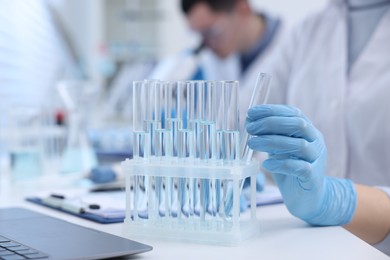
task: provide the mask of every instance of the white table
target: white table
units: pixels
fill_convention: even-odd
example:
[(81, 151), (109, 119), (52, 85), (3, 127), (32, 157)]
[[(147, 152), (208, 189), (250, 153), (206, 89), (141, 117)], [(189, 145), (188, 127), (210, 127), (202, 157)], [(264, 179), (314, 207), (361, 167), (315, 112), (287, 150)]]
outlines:
[[(261, 230), (257, 236), (235, 247), (228, 247), (173, 241), (136, 237), (127, 237), (151, 245), (154, 249), (149, 252), (139, 255), (135, 259), (185, 259), (189, 260), (222, 259), (324, 259), (389, 259), (389, 257), (353, 235), (341, 227), (310, 227), (304, 222), (294, 217), (289, 213), (283, 204), (269, 206), (257, 208), (258, 217), (261, 224)], [(49, 209), (24, 201), (24, 197), (31, 194), (33, 187), (24, 189), (7, 185), (3, 182), (0, 194), (0, 207), (15, 206), (21, 206), (72, 222), (81, 225), (120, 236), (124, 236), (124, 224), (99, 224)]]

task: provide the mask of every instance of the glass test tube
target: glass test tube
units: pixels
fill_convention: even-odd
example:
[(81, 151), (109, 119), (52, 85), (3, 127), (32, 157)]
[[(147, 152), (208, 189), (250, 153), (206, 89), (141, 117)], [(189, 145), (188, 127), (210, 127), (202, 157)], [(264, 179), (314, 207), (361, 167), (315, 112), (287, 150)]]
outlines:
[[(164, 161), (168, 162), (177, 156), (178, 148), (178, 132), (182, 122), (177, 117), (178, 107), (179, 103), (177, 99), (178, 85), (176, 82), (166, 81), (162, 83), (162, 90), (161, 97), (163, 101), (163, 110), (164, 124), (161, 133), (165, 135), (163, 150)], [(165, 177), (165, 178), (161, 180), (161, 190), (166, 192), (160, 194), (160, 207), (165, 212), (165, 216), (171, 216), (175, 212), (180, 212), (177, 208), (173, 209), (173, 205), (180, 205), (182, 200), (179, 198), (180, 188), (180, 179), (178, 178)]]
[[(162, 127), (161, 120), (163, 110), (162, 106), (161, 97), (161, 81), (152, 79), (150, 80), (144, 80), (144, 86), (146, 91), (146, 95), (147, 102), (144, 104), (146, 113), (144, 119), (145, 125), (145, 129), (150, 135), (150, 154), (152, 159), (161, 159), (162, 153), (163, 148), (162, 148), (164, 136), (161, 132)], [(145, 194), (147, 198), (148, 219), (156, 219), (160, 216), (159, 208), (160, 204), (159, 203), (163, 198), (161, 197), (163, 193), (160, 188), (161, 184), (161, 180), (157, 177), (152, 177), (146, 178), (145, 176), (145, 184), (147, 188), (147, 192)]]
[(223, 84), (223, 95), (224, 117), (223, 125), (224, 137), (223, 135), (224, 143), (224, 158), (226, 162), (230, 162), (240, 160), (240, 150), (239, 127), (238, 104), (238, 91), (239, 81), (225, 81)]
[(177, 81), (177, 95), (180, 94), (177, 98), (178, 98), (178, 114), (177, 116), (181, 122), (178, 137), (179, 138), (178, 143), (178, 157), (181, 159), (189, 158), (190, 160), (194, 159), (196, 155), (195, 144), (195, 127), (194, 122), (196, 117), (195, 108), (195, 85), (188, 81)]
[(134, 81), (133, 84), (133, 123), (132, 127), (133, 135), (133, 159), (145, 158), (149, 158), (150, 154), (150, 132), (146, 131), (145, 126), (146, 126), (144, 122), (146, 115), (147, 93), (145, 86), (144, 81)]
[(204, 85), (200, 85), (201, 89), (199, 92), (200, 97), (199, 100), (202, 100), (202, 107), (198, 110), (201, 110), (200, 127), (200, 151), (201, 159), (207, 160), (211, 159), (215, 160), (217, 158), (216, 149), (216, 118), (217, 92), (216, 81), (207, 81)]
[[(255, 86), (253, 90), (250, 102), (248, 109), (256, 105), (258, 105), (265, 104), (267, 101), (269, 93), (272, 77), (270, 74), (264, 73), (260, 73), (257, 78), (256, 81)], [(249, 161), (252, 159), (253, 151), (248, 147), (247, 143), (249, 139), (249, 134), (245, 131), (244, 130), (241, 140), (241, 158), (245, 161)]]
[[(224, 162), (228, 163), (237, 162), (240, 160), (240, 142), (239, 123), (238, 100), (238, 88), (239, 84), (238, 81), (223, 81), (223, 108), (224, 112), (223, 127), (223, 156)], [(233, 184), (232, 180), (222, 180), (221, 186), (223, 187), (222, 190), (223, 205), (219, 211), (223, 218), (230, 218), (232, 213), (233, 203)]]
[(161, 118), (162, 112), (160, 96), (160, 81), (156, 80), (144, 80), (144, 85), (146, 92), (146, 97), (147, 101), (143, 105), (145, 108), (145, 112), (144, 121), (145, 125), (144, 127), (146, 132), (150, 133), (150, 146), (151, 156), (159, 156), (159, 148), (158, 150), (159, 143), (157, 143), (157, 138), (156, 129), (161, 129)]
[[(195, 87), (188, 81), (177, 81), (173, 93), (174, 98), (171, 107), (175, 109), (178, 122), (177, 127), (177, 156), (180, 163), (185, 164), (192, 163), (195, 158), (195, 133), (194, 129), (195, 111)], [(180, 178), (178, 185), (178, 196), (177, 211), (178, 217), (186, 216), (191, 218), (194, 214), (194, 178)]]
[[(223, 132), (225, 113), (224, 109), (223, 94), (223, 89), (224, 81), (215, 81), (215, 91), (217, 98), (215, 98), (216, 127), (216, 155), (217, 163), (221, 162), (224, 157)], [(222, 183), (221, 179), (216, 179), (214, 183), (211, 184), (214, 186), (215, 195), (214, 198), (214, 202), (212, 202), (212, 212), (219, 215), (223, 215), (224, 210), (223, 209), (224, 207), (222, 190)]]
[[(202, 135), (201, 120), (204, 116), (204, 89), (205, 81), (186, 81), (187, 113), (187, 129), (193, 131), (194, 147), (193, 149), (194, 153), (194, 158), (197, 159), (201, 158), (201, 139)], [(202, 221), (205, 217), (204, 197), (204, 186), (202, 180), (198, 178), (194, 178), (189, 180), (190, 192), (190, 202), (191, 200), (190, 208), (190, 212), (193, 212), (193, 217), (199, 216)]]
[[(151, 149), (150, 140), (150, 132), (147, 131), (145, 122), (147, 101), (147, 90), (145, 87), (145, 81), (133, 81), (133, 123), (132, 127), (133, 135), (133, 159), (148, 159), (150, 156), (150, 147)], [(144, 176), (134, 176), (134, 219), (137, 219), (142, 212), (147, 208), (148, 189), (149, 183), (149, 178)]]
[(205, 104), (204, 96), (205, 86), (205, 81), (197, 80), (195, 81), (187, 81), (187, 100), (188, 98), (187, 106), (188, 116), (187, 114), (189, 128), (194, 130), (195, 142), (195, 158), (201, 158), (201, 142), (202, 130), (200, 124), (201, 120), (204, 118)]
[(224, 81), (216, 81), (215, 84), (215, 91), (217, 96), (218, 96), (215, 100), (216, 125), (216, 153), (217, 159), (222, 159), (224, 158), (223, 147), (223, 135), (224, 123), (225, 115), (223, 97), (223, 89)]
[[(209, 164), (216, 164), (218, 156), (217, 153), (217, 134), (216, 129), (217, 111), (217, 81), (208, 81), (198, 87), (199, 99), (199, 110), (200, 126), (199, 130), (200, 146), (200, 159)], [(201, 219), (210, 216), (214, 216), (216, 211), (215, 192), (216, 182), (212, 175), (211, 177), (200, 180), (200, 189), (201, 211)]]
[(155, 113), (159, 113), (156, 117), (158, 122), (155, 128), (155, 155), (160, 159), (169, 160), (173, 155), (173, 130), (171, 124), (171, 114), (169, 105), (172, 94), (171, 93), (172, 89), (171, 85), (172, 83), (168, 81), (163, 81), (157, 86), (155, 90), (154, 102), (155, 106)]
[(185, 91), (184, 92), (185, 86), (185, 82), (179, 81), (177, 82), (164, 82), (164, 86), (166, 94), (165, 102), (166, 112), (165, 119), (166, 117), (166, 129), (170, 129), (172, 136), (172, 157), (178, 157), (178, 143), (179, 139), (178, 132), (183, 126), (182, 116), (184, 112), (182, 108)]

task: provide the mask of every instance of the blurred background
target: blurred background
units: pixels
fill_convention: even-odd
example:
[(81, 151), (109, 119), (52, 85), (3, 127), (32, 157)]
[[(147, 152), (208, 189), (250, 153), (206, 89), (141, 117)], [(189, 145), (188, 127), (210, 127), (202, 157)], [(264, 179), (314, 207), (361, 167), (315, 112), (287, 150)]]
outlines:
[[(35, 0), (31, 1), (15, 0), (0, 0), (0, 62), (1, 70), (0, 79), (2, 104), (4, 95), (17, 91), (20, 97), (41, 100), (45, 94), (45, 90), (50, 89), (58, 79), (73, 77), (93, 79), (102, 83), (108, 91), (110, 87), (110, 81), (119, 71), (122, 63), (143, 61), (148, 60), (154, 61), (195, 45), (197, 38), (188, 28), (179, 7), (179, 0), (56, 0)], [(253, 7), (266, 10), (281, 17), (289, 25), (294, 24), (307, 14), (323, 6), (327, 0), (312, 1), (308, 0), (287, 1), (279, 0), (251, 0)], [(34, 97), (30, 96), (30, 91), (35, 93)]]
[[(65, 172), (91, 169), (100, 162), (114, 160), (121, 160), (131, 155), (131, 143), (129, 129), (131, 122), (131, 81), (147, 78), (160, 61), (174, 54), (198, 46), (200, 38), (190, 30), (180, 9), (179, 0), (0, 0), (0, 169), (4, 172), (12, 166), (16, 171), (18, 158), (33, 163), (33, 157), (25, 151), (38, 149), (46, 155), (35, 167), (38, 172), (56, 167)], [(307, 0), (288, 1), (276, 0), (254, 0), (250, 2), (254, 9), (264, 10), (282, 19), (286, 27), (290, 27), (310, 13), (326, 5), (326, 0), (313, 1)], [(74, 165), (70, 168), (64, 164), (64, 160), (72, 161), (76, 158), (84, 158), (84, 164)], [(47, 158), (52, 158), (52, 164), (47, 167)], [(23, 135), (22, 131), (31, 133), (27, 137)], [(17, 153), (22, 149), (23, 153)]]

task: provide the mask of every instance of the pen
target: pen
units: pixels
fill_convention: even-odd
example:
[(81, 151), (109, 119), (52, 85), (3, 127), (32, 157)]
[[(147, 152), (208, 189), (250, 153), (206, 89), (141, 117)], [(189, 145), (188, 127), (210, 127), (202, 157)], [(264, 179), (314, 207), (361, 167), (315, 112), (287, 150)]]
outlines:
[(102, 192), (119, 191), (124, 191), (125, 189), (125, 184), (121, 182), (114, 182), (116, 183), (112, 183), (102, 184), (98, 185), (90, 189), (90, 192)]
[(46, 205), (57, 208), (61, 208), (62, 204), (64, 199), (62, 198), (55, 197), (51, 196), (47, 197), (42, 199), (42, 203), (44, 203)]
[(82, 205), (81, 206), (79, 202), (65, 201), (64, 202), (62, 205), (62, 209), (76, 214), (81, 214), (86, 213), (87, 209), (97, 210), (101, 208), (100, 207), (98, 204)]
[(66, 211), (77, 214), (80, 214), (85, 213), (85, 208), (77, 203), (76, 203), (69, 201), (64, 201), (61, 208)]
[(50, 196), (42, 199), (42, 202), (46, 205), (53, 207), (62, 209), (62, 210), (76, 214), (81, 214), (86, 213), (86, 208), (94, 210), (98, 210), (101, 207), (97, 204), (87, 204), (83, 203), (79, 200), (69, 200), (65, 199), (65, 196), (56, 194), (51, 194)]

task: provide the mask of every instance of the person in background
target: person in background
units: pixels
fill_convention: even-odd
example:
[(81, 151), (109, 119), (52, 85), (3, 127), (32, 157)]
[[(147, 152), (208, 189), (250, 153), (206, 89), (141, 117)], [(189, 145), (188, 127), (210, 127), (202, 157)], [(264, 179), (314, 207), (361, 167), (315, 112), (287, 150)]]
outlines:
[(201, 36), (201, 43), (195, 50), (179, 54), (162, 61), (151, 74), (149, 78), (168, 80), (240, 80), (240, 99), (241, 123), (245, 122), (245, 116), (256, 79), (258, 70), (273, 51), (282, 31), (281, 21), (265, 13), (258, 13), (253, 10), (247, 0), (181, 0), (181, 7), (190, 28)]
[(198, 78), (208, 80), (240, 80), (239, 99), (240, 111), (242, 111), (241, 122), (244, 122), (245, 116), (256, 79), (258, 70), (273, 51), (276, 44), (281, 33), (281, 21), (263, 12), (257, 12), (253, 10), (247, 0), (181, 0), (181, 6), (182, 10), (191, 29), (200, 35), (204, 47), (200, 54), (198, 70), (196, 74)]
[(324, 10), (306, 19), (281, 43), (280, 52), (276, 53), (266, 70), (273, 75), (274, 83), (271, 88), (268, 105), (253, 107), (248, 111), (246, 129), (253, 136), (248, 143), (252, 149), (268, 153), (268, 158), (262, 164), (264, 170), (270, 173), (281, 191), (286, 207), (294, 215), (314, 226), (340, 225), (390, 256), (390, 171), (389, 156), (390, 116), (388, 102), (390, 95), (390, 47), (390, 0), (332, 0)]

